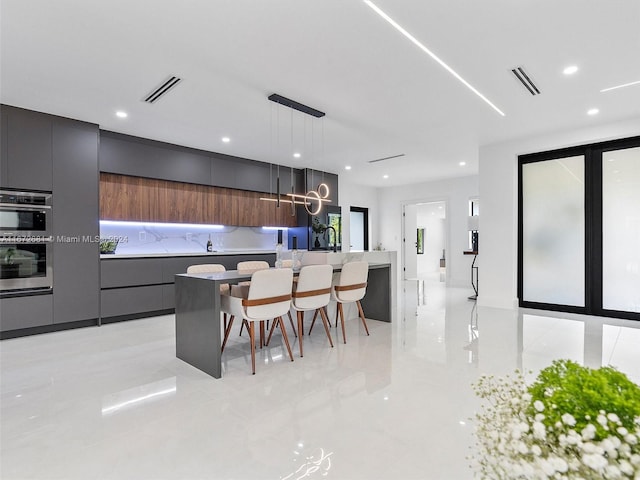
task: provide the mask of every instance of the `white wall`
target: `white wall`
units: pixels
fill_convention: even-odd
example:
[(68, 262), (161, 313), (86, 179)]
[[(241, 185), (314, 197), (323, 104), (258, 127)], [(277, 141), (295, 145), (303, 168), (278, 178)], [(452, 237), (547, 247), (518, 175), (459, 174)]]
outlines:
[(351, 206), (360, 207), (369, 209), (369, 249), (371, 250), (376, 246), (379, 241), (378, 231), (379, 222), (378, 193), (375, 187), (362, 186), (351, 183), (347, 175), (341, 174), (339, 180), (339, 193), (340, 205), (342, 208), (342, 251), (349, 251), (350, 239), (350, 225), (349, 212)]
[(517, 159), (518, 155), (545, 151), (614, 139), (640, 135), (640, 117), (626, 121), (538, 136), (529, 138), (481, 147), (479, 153), (479, 176), (481, 209), (479, 234), (480, 253), (478, 257), (479, 275), (479, 290), (478, 305), (502, 308), (514, 308), (517, 304), (517, 210), (518, 206), (517, 175)]
[[(445, 201), (447, 206), (446, 214), (449, 229), (446, 233), (447, 285), (451, 286), (468, 287), (471, 291), (470, 276), (470, 267), (473, 256), (463, 255), (463, 251), (468, 250), (468, 234), (467, 223), (469, 198), (478, 196), (478, 176), (469, 176), (396, 187), (388, 187), (379, 189), (379, 238), (385, 248), (391, 250), (402, 251), (402, 213), (403, 205), (416, 203), (427, 202)], [(400, 264), (398, 271), (402, 271)]]

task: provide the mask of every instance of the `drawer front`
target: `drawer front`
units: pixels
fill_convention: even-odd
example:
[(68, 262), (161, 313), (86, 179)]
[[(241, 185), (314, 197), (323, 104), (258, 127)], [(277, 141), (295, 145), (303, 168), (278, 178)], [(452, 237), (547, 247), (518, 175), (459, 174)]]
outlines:
[(101, 261), (101, 288), (109, 288), (141, 285), (150, 285), (161, 284), (163, 279), (162, 272), (162, 267), (163, 259), (160, 258), (156, 259), (110, 259)]
[(37, 295), (33, 296), (6, 298), (0, 299), (0, 331), (6, 331), (54, 324), (53, 323), (53, 295)]
[(152, 286), (136, 287), (106, 290), (101, 291), (101, 317), (104, 318), (148, 312), (158, 311), (163, 309), (163, 285)]

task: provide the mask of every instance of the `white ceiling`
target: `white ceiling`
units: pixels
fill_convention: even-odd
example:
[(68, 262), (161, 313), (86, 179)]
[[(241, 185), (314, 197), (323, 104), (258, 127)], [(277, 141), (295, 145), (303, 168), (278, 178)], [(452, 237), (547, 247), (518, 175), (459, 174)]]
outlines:
[[(640, 0), (375, 0), (376, 4), (506, 113), (503, 118), (360, 0), (192, 0), (185, 2), (166, 0), (1, 0), (1, 102), (96, 123), (104, 129), (285, 165), (311, 166), (351, 177), (355, 183), (378, 186), (393, 185), (478, 173), (477, 146), (557, 130), (622, 120), (640, 115), (640, 85), (600, 94), (600, 89), (640, 79)], [(266, 100), (274, 92), (326, 112), (322, 122)], [(184, 79), (172, 92), (151, 106), (141, 99), (170, 74)], [(522, 65), (543, 92), (533, 98), (512, 76), (509, 69)], [(562, 74), (563, 68), (573, 63), (581, 69), (569, 78)], [(372, 165), (367, 161), (400, 154), (406, 156)], [(130, 114), (124, 121), (113, 114), (119, 109)], [(302, 159), (292, 159), (292, 148), (303, 151)], [(592, 106), (601, 109), (597, 116), (585, 115)], [(232, 138), (229, 144), (220, 142), (225, 134)]]

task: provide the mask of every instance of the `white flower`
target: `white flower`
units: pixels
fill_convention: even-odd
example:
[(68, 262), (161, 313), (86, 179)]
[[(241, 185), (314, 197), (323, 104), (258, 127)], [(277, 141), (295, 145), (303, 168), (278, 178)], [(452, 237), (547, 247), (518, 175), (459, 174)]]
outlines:
[(534, 421), (541, 422), (545, 419), (545, 415), (540, 413), (536, 414), (534, 418), (536, 420)]
[(615, 423), (619, 423), (620, 421), (618, 415), (617, 415), (614, 413), (611, 413), (607, 414), (607, 418), (612, 422)]
[(582, 431), (581, 433), (583, 440), (590, 440), (594, 438), (595, 438), (595, 434), (596, 430), (594, 425), (590, 424), (588, 424)]
[(608, 424), (607, 418), (604, 415), (600, 414), (597, 418), (597, 422), (604, 427), (606, 427)]
[(616, 429), (617, 433), (618, 433), (624, 437), (628, 434), (628, 430), (626, 428), (622, 427), (619, 427)]
[(551, 461), (553, 466), (556, 471), (562, 473), (566, 472), (568, 470), (568, 466), (567, 462), (563, 459), (558, 457), (555, 457), (551, 459)]
[(621, 474), (620, 470), (617, 466), (613, 465), (609, 465), (605, 468), (605, 472), (606, 478), (611, 478), (613, 479), (620, 478)]
[(544, 411), (545, 408), (543, 403), (539, 400), (536, 400), (534, 403), (534, 407), (536, 410), (536, 411), (540, 412)]
[(544, 440), (546, 437), (546, 430), (544, 425), (540, 422), (534, 422), (533, 427), (533, 432), (534, 438), (541, 440)]
[(632, 445), (636, 445), (638, 441), (637, 437), (636, 436), (632, 434), (629, 434), (625, 436), (625, 440), (628, 444)]
[(628, 476), (632, 474), (634, 470), (632, 466), (629, 462), (625, 460), (621, 460), (620, 463), (620, 469), (622, 473)]
[(561, 418), (563, 423), (570, 426), (574, 426), (576, 425), (576, 421), (573, 415), (572, 415), (568, 413), (564, 413)]
[(589, 453), (591, 454), (586, 454), (582, 457), (583, 463), (593, 470), (600, 472), (607, 466), (607, 459), (603, 455), (597, 454), (593, 454)]
[(601, 446), (607, 454), (609, 457), (614, 459), (618, 457), (618, 452), (616, 447), (614, 443), (611, 439), (612, 438), (606, 438), (608, 439), (604, 439), (601, 443)]
[(533, 445), (531, 449), (531, 452), (536, 456), (540, 456), (542, 452), (541, 448), (537, 445)]

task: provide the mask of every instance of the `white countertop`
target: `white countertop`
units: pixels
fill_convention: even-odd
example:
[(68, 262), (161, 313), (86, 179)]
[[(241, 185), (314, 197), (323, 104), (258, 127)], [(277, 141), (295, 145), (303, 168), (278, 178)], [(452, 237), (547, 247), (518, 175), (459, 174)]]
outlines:
[(242, 255), (261, 254), (276, 254), (275, 250), (224, 250), (226, 251), (202, 252), (176, 253), (164, 252), (166, 253), (146, 253), (124, 254), (101, 254), (100, 259), (119, 259), (142, 258), (167, 258), (171, 257), (208, 256)]

